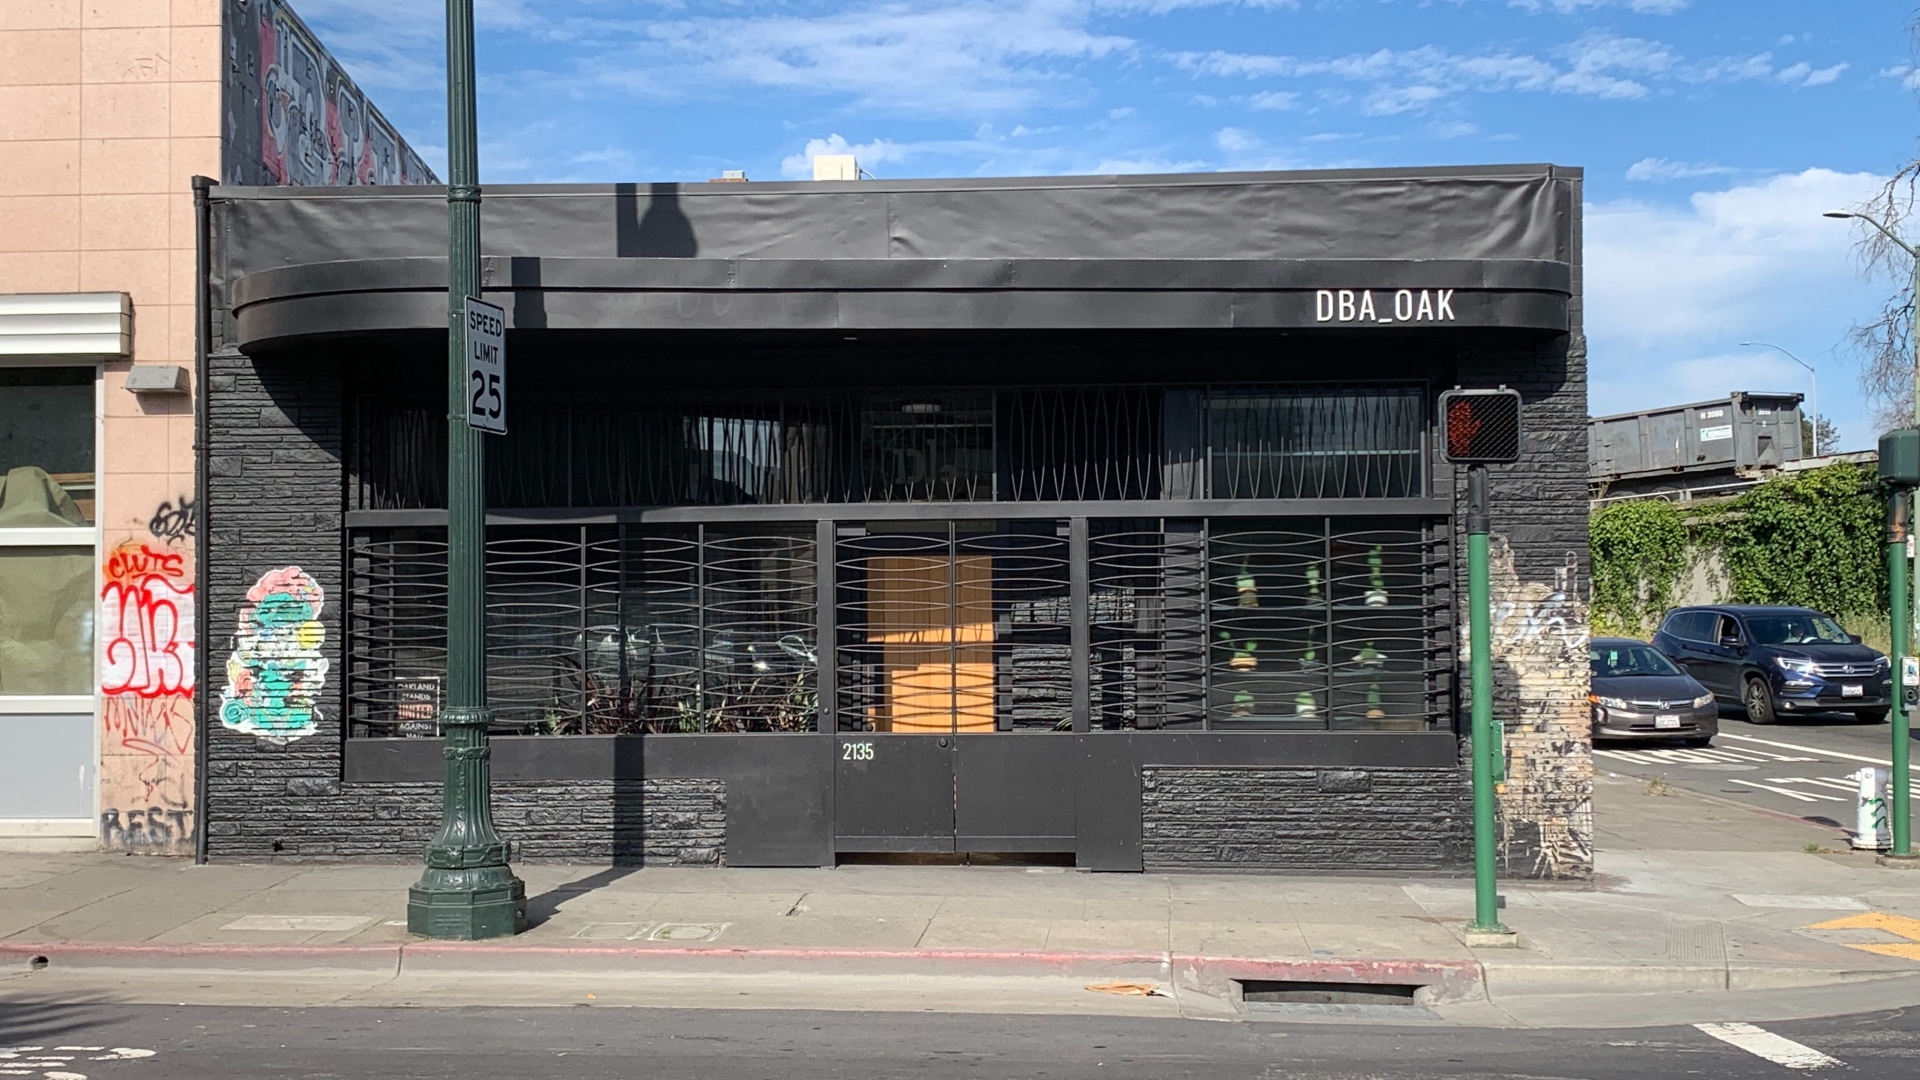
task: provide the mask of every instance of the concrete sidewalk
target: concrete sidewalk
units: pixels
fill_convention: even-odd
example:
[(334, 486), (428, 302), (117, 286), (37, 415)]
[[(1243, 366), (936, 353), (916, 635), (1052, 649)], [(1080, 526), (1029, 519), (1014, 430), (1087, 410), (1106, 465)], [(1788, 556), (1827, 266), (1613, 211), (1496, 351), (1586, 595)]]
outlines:
[[(1920, 896), (1920, 875), (1875, 867), (1870, 857), (1806, 847), (1845, 848), (1838, 831), (1605, 775), (1598, 789), (1599, 873), (1592, 888), (1504, 883), (1505, 921), (1520, 933), (1520, 949), (1469, 949), (1460, 933), (1473, 908), (1469, 881), (1086, 873), (1048, 866), (849, 866), (836, 869), (693, 869), (523, 865), (534, 927), (514, 941), (466, 944), (416, 942), (404, 929), (405, 888), (419, 875), (415, 866), (297, 864), (192, 866), (178, 861), (103, 855), (0, 855), (0, 961), (32, 981), (92, 972), (123, 988), (149, 983), (160, 1000), (190, 1000), (166, 973), (249, 971), (256, 980), (284, 976), (339, 1002), (524, 1000), (541, 978), (588, 980), (635, 1004), (679, 1003), (720, 986), (813, 985), (817, 991), (760, 996), (787, 1004), (869, 1000), (827, 989), (817, 979), (835, 975), (897, 1007), (941, 1007), (954, 978), (988, 979), (988, 1000), (1016, 1001), (1035, 978), (1120, 1011), (1240, 1014), (1236, 979), (1416, 983), (1426, 1005), (1492, 1004), (1521, 1019), (1528, 1001), (1544, 996), (1769, 993), (1800, 1003), (1820, 987), (1920, 987)], [(1083, 993), (1086, 981), (1108, 977), (1155, 983), (1165, 996), (1127, 1001)], [(1854, 926), (1809, 929), (1842, 918)]]

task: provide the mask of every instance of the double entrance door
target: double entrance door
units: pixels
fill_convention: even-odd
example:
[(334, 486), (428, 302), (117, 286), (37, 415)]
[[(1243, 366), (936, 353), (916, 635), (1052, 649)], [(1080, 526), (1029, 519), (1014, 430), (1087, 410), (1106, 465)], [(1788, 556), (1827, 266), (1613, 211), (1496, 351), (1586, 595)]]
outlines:
[(1073, 851), (1074, 819), (1070, 540), (1065, 522), (1046, 521), (998, 523), (942, 522), (911, 527), (840, 526), (835, 543), (835, 586), (836, 849), (842, 852)]

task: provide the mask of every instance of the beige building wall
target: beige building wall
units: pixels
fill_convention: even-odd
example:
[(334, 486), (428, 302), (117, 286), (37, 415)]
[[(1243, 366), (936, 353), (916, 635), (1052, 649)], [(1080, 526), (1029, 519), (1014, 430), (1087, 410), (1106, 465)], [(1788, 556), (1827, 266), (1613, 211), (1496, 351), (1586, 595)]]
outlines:
[(0, 293), (125, 292), (133, 306), (132, 355), (101, 366), (97, 512), (101, 594), (96, 630), (100, 720), (98, 794), (100, 840), (113, 847), (178, 852), (190, 849), (193, 805), (193, 543), (193, 411), (191, 394), (132, 394), (123, 385), (132, 364), (179, 365), (191, 376), (194, 364), (195, 235), (190, 177), (221, 175), (222, 0), (0, 0)]

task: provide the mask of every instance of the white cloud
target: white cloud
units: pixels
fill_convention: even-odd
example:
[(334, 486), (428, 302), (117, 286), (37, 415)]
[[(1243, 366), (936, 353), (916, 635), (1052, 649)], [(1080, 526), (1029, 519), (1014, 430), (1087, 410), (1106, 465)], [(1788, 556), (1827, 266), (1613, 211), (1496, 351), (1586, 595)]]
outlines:
[(1680, 65), (1680, 56), (1658, 41), (1592, 33), (1558, 50), (1553, 58), (1507, 52), (1460, 54), (1432, 45), (1404, 50), (1385, 49), (1333, 58), (1309, 58), (1216, 51), (1175, 53), (1168, 56), (1176, 65), (1201, 76), (1256, 78), (1326, 78), (1373, 84), (1362, 100), (1362, 111), (1375, 116), (1422, 110), (1443, 99), (1463, 92), (1512, 90), (1563, 93), (1614, 99), (1644, 97), (1651, 91), (1639, 78), (1667, 75)]
[(1107, 114), (1108, 118), (1114, 120), (1123, 119), (1132, 115), (1136, 110), (1130, 106), (1111, 108)]
[(695, 77), (707, 88), (741, 84), (793, 92), (842, 95), (869, 109), (929, 113), (976, 113), (1009, 110), (1073, 96), (1080, 86), (1069, 70), (1054, 70), (1052, 62), (1098, 59), (1132, 47), (1130, 39), (1089, 31), (1086, 6), (1073, 0), (964, 0), (940, 5), (878, 4), (823, 17), (779, 15), (687, 19), (650, 25), (646, 33), (676, 60), (693, 64)]
[(1799, 392), (1809, 391), (1808, 373), (1788, 359), (1770, 350), (1749, 349), (1741, 352), (1726, 351), (1694, 356), (1672, 362), (1666, 366), (1663, 389), (1670, 396), (1660, 404), (1678, 404), (1727, 397), (1733, 390)]
[(1846, 174), (1815, 168), (1721, 191), (1695, 193), (1684, 208), (1627, 200), (1588, 205), (1586, 213), (1588, 325), (1639, 347), (1677, 338), (1693, 341), (1742, 332), (1770, 319), (1776, 305), (1792, 306), (1796, 290), (1854, 276), (1848, 257), (1853, 237), (1847, 228), (1820, 216), (1824, 210), (1860, 202), (1876, 191), (1884, 179), (1871, 174)]
[(1911, 90), (1920, 89), (1920, 69), (1910, 65), (1901, 64), (1882, 70), (1878, 73), (1880, 77), (1897, 79), (1904, 88)]
[(1258, 145), (1259, 139), (1246, 130), (1229, 126), (1222, 128), (1214, 134), (1214, 143), (1221, 150), (1230, 153), (1241, 152)]
[(1092, 7), (1096, 10), (1128, 14), (1137, 13), (1153, 15), (1163, 15), (1179, 9), (1222, 6), (1241, 6), (1262, 9), (1287, 9), (1300, 7), (1299, 0), (1093, 0)]
[(1710, 163), (1694, 163), (1682, 162), (1656, 157), (1644, 158), (1630, 166), (1626, 172), (1626, 179), (1633, 181), (1664, 181), (1734, 173), (1736, 170), (1731, 167)]
[(1112, 157), (1101, 159), (1088, 171), (1094, 175), (1127, 174), (1155, 174), (1193, 172), (1208, 168), (1208, 162), (1195, 159), (1175, 159), (1153, 155), (1144, 155), (1136, 157)]
[(1839, 356), (1849, 324), (1874, 310), (1884, 285), (1862, 281), (1852, 258), (1853, 230), (1820, 216), (1824, 210), (1861, 201), (1878, 189), (1885, 178), (1813, 168), (1721, 190), (1696, 192), (1681, 206), (1624, 199), (1585, 207), (1585, 283), (1592, 412), (1596, 415), (1705, 399), (1736, 389), (1805, 389), (1806, 383), (1771, 358), (1737, 351), (1736, 342), (1752, 339), (1784, 341), (1823, 374), (1822, 409), (1840, 419), (1851, 436), (1866, 414), (1849, 387), (1852, 366)]
[(1297, 108), (1300, 95), (1294, 92), (1272, 91), (1262, 91), (1246, 98), (1246, 103), (1250, 108), (1260, 111), (1285, 111)]
[(853, 155), (860, 168), (869, 170), (888, 162), (905, 162), (914, 152), (914, 148), (884, 139), (877, 139), (863, 144), (853, 144), (835, 132), (824, 139), (809, 139), (802, 151), (783, 158), (781, 165), (782, 175), (790, 179), (812, 179), (812, 158), (821, 155)]
[(1533, 12), (1549, 10), (1562, 14), (1573, 14), (1586, 9), (1605, 8), (1625, 8), (1636, 13), (1659, 14), (1674, 14), (1688, 7), (1688, 0), (1509, 0), (1509, 6)]
[(1850, 67), (1849, 63), (1843, 62), (1828, 67), (1811, 71), (1800, 85), (1808, 87), (1823, 85), (1836, 81), (1844, 71)]
[[(1512, 91), (1558, 93), (1614, 100), (1647, 98), (1661, 82), (1674, 81), (1697, 84), (1767, 79), (1794, 86), (1818, 86), (1836, 81), (1850, 65), (1843, 63), (1817, 69), (1805, 61), (1776, 70), (1772, 53), (1689, 61), (1670, 45), (1653, 40), (1594, 31), (1555, 49), (1532, 52), (1497, 51), (1473, 54), (1456, 52), (1432, 45), (1319, 58), (1212, 50), (1168, 53), (1166, 59), (1197, 76), (1248, 79), (1288, 78), (1371, 84), (1359, 98), (1364, 114), (1389, 115), (1427, 110), (1443, 100), (1463, 93)], [(1337, 105), (1349, 100), (1343, 91), (1323, 86), (1319, 95)], [(1904, 66), (1881, 73), (1906, 79), (1908, 71)]]

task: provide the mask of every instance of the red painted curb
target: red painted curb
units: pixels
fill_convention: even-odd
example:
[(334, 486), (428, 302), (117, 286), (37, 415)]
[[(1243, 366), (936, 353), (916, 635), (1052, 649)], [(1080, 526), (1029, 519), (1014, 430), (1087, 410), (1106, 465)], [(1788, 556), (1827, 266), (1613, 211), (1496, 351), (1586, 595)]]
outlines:
[(1066, 967), (1096, 965), (1158, 965), (1221, 975), (1246, 974), (1318, 981), (1395, 981), (1413, 983), (1479, 981), (1480, 964), (1472, 960), (1371, 960), (1326, 958), (1300, 959), (1189, 955), (1173, 953), (926, 949), (901, 950), (809, 947), (571, 946), (433, 942), (316, 945), (162, 944), (139, 942), (26, 942), (0, 941), (0, 960), (26, 964), (36, 958), (177, 962), (252, 959), (332, 961), (388, 958), (402, 965), (406, 957), (569, 958), (650, 958), (748, 960), (928, 962), (1012, 966)]

